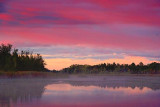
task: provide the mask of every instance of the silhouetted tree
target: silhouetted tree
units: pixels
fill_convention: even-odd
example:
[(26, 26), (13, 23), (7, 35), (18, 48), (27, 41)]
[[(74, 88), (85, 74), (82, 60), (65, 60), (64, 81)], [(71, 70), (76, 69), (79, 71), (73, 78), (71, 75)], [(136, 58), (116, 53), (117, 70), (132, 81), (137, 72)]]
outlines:
[(32, 52), (26, 51), (21, 51), (19, 54), (18, 49), (14, 49), (12, 52), (12, 45), (9, 44), (7, 45), (2, 44), (0, 47), (0, 70), (9, 71), (19, 71), (17, 70), (27, 71), (32, 70), (37, 71), (41, 71), (45, 69), (44, 66), (45, 64), (43, 59), (41, 55), (39, 54), (33, 55)]
[(160, 63), (156, 63), (156, 62), (146, 65), (144, 65), (141, 61), (137, 66), (135, 63), (129, 64), (131, 65), (126, 64), (122, 64), (122, 65), (114, 63), (112, 64), (107, 63), (109, 64), (107, 64), (103, 63), (105, 64), (93, 65), (94, 66), (88, 65), (81, 65), (75, 64), (77, 65), (71, 65), (70, 67), (66, 68), (65, 68), (62, 70), (60, 71), (63, 73), (70, 73), (68, 74), (75, 73), (90, 73), (88, 74), (95, 73), (100, 73), (115, 72), (129, 72), (135, 74), (139, 74), (154, 73), (160, 73)]

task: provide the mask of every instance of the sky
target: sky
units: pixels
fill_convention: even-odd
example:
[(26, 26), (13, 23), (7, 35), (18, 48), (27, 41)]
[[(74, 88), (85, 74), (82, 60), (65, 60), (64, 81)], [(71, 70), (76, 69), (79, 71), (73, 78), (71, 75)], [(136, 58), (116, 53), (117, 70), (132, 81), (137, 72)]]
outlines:
[(35, 53), (40, 53), (43, 57), (47, 65), (45, 66), (49, 69), (56, 69), (58, 70), (69, 66), (73, 64), (89, 64), (91, 65), (103, 63), (112, 63), (114, 62), (122, 64), (129, 64), (133, 62), (137, 64), (140, 62), (147, 64), (155, 61), (158, 62), (160, 61), (160, 0), (0, 0), (0, 43), (10, 43), (21, 50), (29, 50)]

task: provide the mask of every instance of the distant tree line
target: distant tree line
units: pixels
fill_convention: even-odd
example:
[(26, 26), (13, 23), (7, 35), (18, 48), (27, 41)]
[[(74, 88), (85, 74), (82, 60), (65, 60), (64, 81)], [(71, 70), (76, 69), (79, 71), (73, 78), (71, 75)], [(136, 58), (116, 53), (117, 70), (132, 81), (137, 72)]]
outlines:
[(0, 71), (41, 71), (45, 69), (44, 67), (45, 63), (41, 55), (39, 54), (32, 54), (32, 52), (27, 51), (23, 51), (19, 52), (18, 49), (12, 49), (12, 45), (10, 44), (6, 44), (8, 45), (1, 44), (0, 47)]
[(115, 72), (121, 73), (123, 72), (135, 74), (155, 74), (160, 73), (160, 63), (153, 62), (153, 63), (146, 65), (144, 65), (141, 61), (137, 66), (135, 63), (129, 64), (115, 64), (117, 63), (109, 64), (110, 63), (106, 64), (107, 63), (96, 65), (92, 65), (94, 66), (88, 65), (77, 65), (79, 64), (71, 65), (70, 67), (62, 69), (61, 72), (66, 73), (72, 74), (77, 73), (75, 74), (80, 73), (90, 73), (88, 74), (95, 73), (108, 73), (113, 72), (117, 73)]

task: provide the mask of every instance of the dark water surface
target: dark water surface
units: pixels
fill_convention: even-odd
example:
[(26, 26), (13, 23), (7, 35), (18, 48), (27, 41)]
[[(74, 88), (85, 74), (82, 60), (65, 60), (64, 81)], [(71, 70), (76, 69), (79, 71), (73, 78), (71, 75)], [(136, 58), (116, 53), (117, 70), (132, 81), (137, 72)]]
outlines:
[(142, 76), (85, 76), (81, 77), (77, 76), (72, 76), (68, 78), (50, 79), (0, 79), (0, 107), (160, 107), (160, 77)]

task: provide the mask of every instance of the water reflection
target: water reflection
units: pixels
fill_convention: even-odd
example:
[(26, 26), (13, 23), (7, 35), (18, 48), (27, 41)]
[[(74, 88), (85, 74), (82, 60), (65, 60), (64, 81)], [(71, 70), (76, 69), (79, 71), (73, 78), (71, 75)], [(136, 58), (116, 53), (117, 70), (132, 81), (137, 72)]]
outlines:
[(45, 89), (44, 87), (48, 84), (47, 83), (40, 80), (36, 80), (22, 79), (5, 79), (0, 81), (0, 107), (11, 107), (13, 103), (15, 105), (16, 103), (31, 102), (34, 100), (40, 99)]
[(73, 106), (80, 107), (154, 107), (159, 107), (160, 103), (159, 101), (160, 99), (160, 91), (154, 91), (151, 89), (146, 87), (142, 88), (136, 87), (134, 89), (130, 87), (121, 87), (117, 88), (109, 87), (102, 88), (97, 86), (74, 86), (70, 84), (54, 84), (46, 86), (46, 90), (42, 98), (43, 102), (41, 102), (41, 104), (48, 107), (55, 106), (61, 107), (68, 106), (75, 107)]
[(119, 107), (123, 106), (138, 107), (160, 107), (160, 78), (158, 77), (102, 77), (78, 77), (74, 78), (74, 77), (63, 79), (0, 79), (0, 107), (54, 107), (63, 107), (68, 106), (68, 107), (72, 106), (81, 107), (101, 107), (112, 106)]
[(93, 85), (89, 86), (73, 86), (70, 84), (51, 84), (53, 85), (49, 85), (45, 87), (46, 90), (44, 94), (50, 94), (50, 92), (56, 92), (54, 91), (64, 92), (64, 91), (66, 92), (73, 91), (71, 92), (76, 91), (78, 92), (83, 91), (89, 91), (91, 93), (95, 91), (101, 91), (116, 92), (120, 92), (124, 94), (131, 94), (129, 95), (134, 94), (132, 95), (139, 94), (144, 94), (150, 91), (152, 91), (152, 89), (146, 87), (142, 88), (136, 87), (134, 89), (130, 87), (115, 87), (117, 88), (110, 87), (106, 87), (104, 88), (96, 86), (91, 86)]

